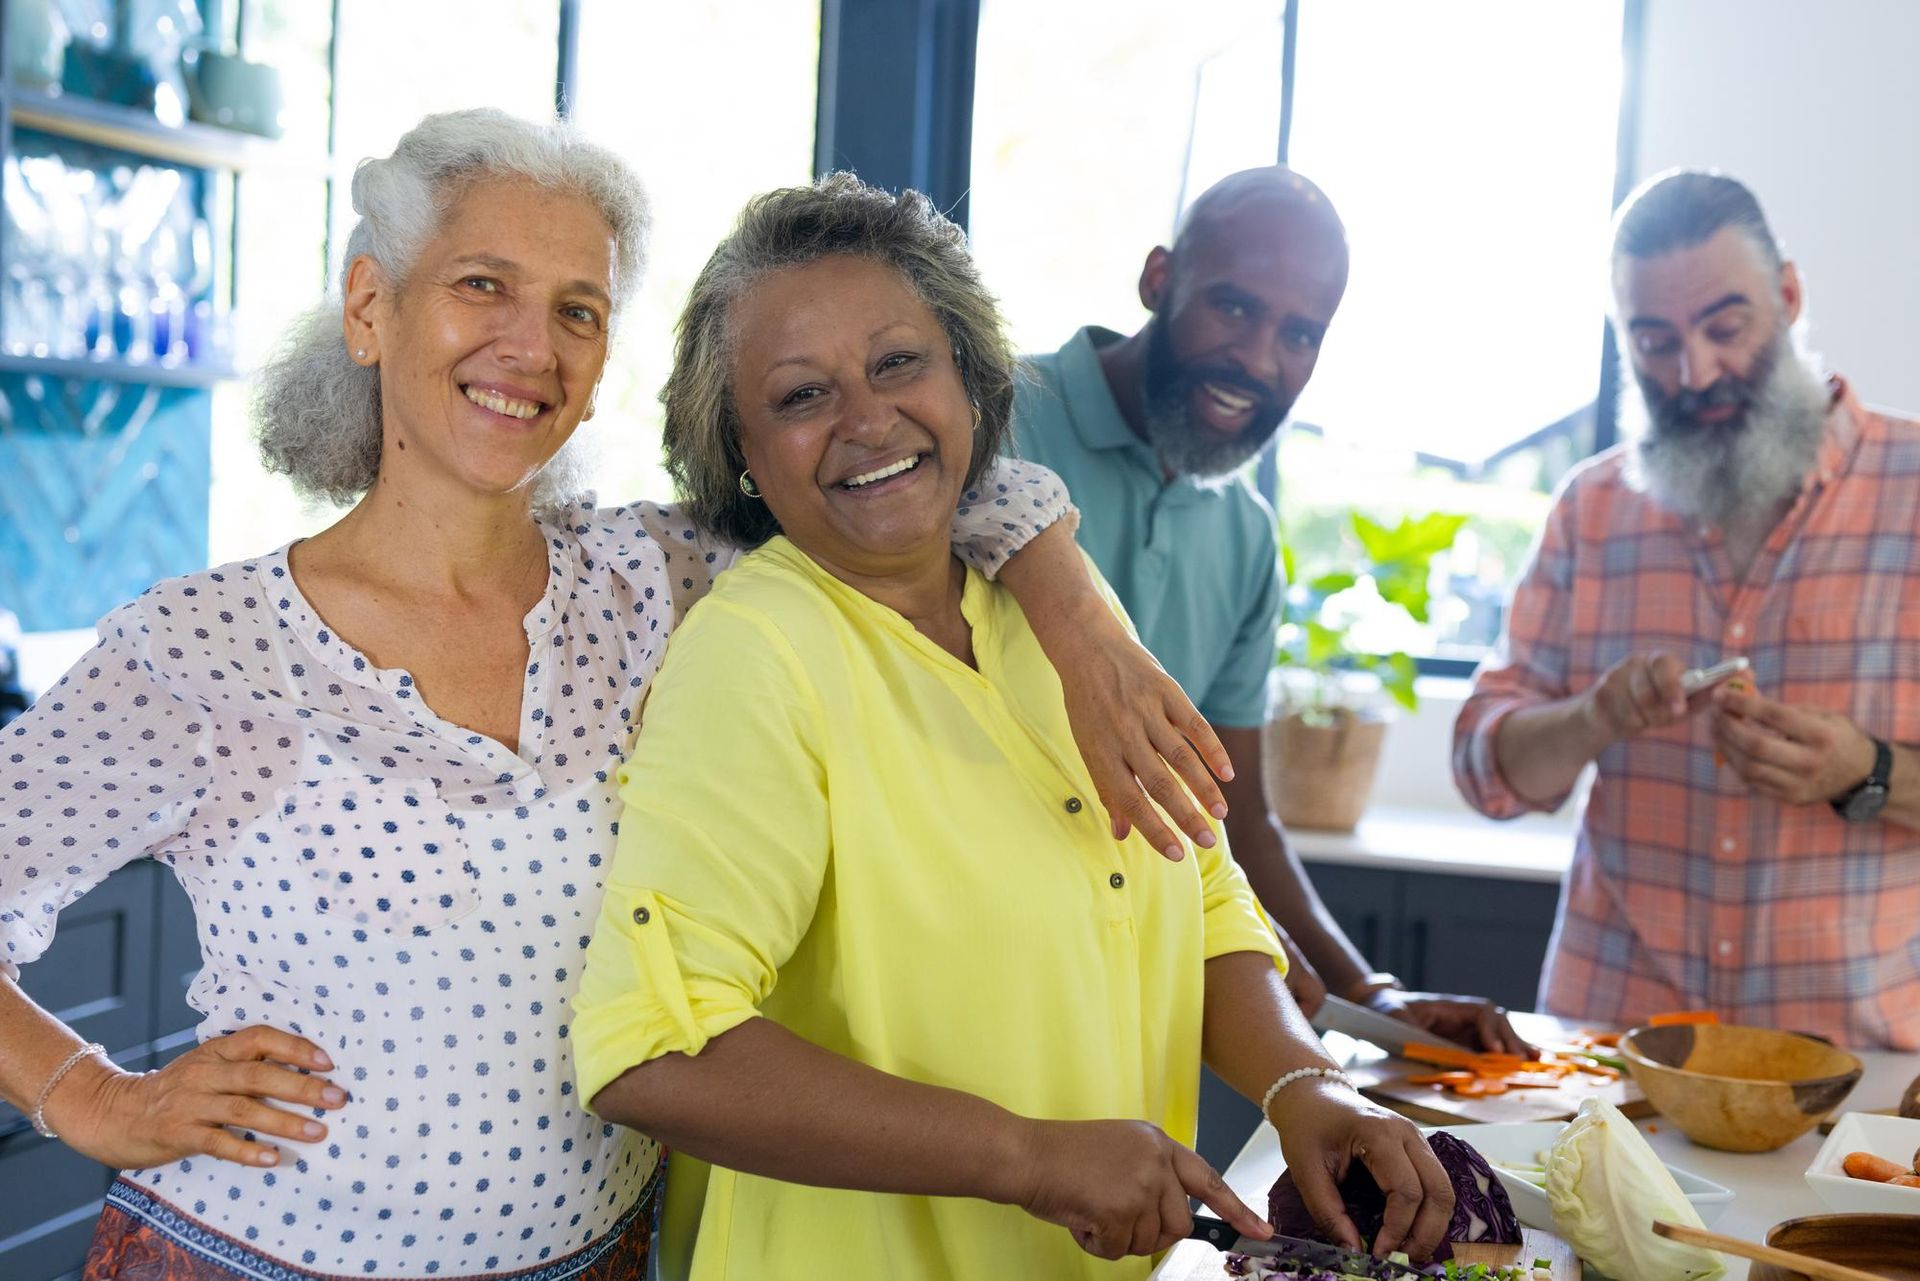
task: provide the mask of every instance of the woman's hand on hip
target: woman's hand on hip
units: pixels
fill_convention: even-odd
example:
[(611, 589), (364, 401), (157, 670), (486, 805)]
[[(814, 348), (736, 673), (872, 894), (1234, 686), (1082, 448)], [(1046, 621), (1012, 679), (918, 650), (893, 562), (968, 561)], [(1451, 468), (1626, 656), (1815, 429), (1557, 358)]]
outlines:
[[(1449, 1178), (1414, 1124), (1369, 1102), (1344, 1085), (1310, 1078), (1286, 1086), (1275, 1098), (1270, 1114), (1303, 1201), (1324, 1238), (1351, 1249), (1368, 1248), (1378, 1257), (1402, 1249), (1419, 1262), (1428, 1259), (1450, 1224), (1455, 1198)], [(1343, 1205), (1337, 1186), (1355, 1160), (1361, 1162), (1387, 1197), (1382, 1227), (1372, 1243), (1364, 1243)]]
[(1200, 1157), (1145, 1121), (1028, 1121), (1017, 1173), (1016, 1203), (1035, 1217), (1067, 1228), (1084, 1251), (1104, 1259), (1156, 1253), (1185, 1238), (1193, 1228), (1188, 1197), (1196, 1197), (1246, 1236), (1265, 1239), (1273, 1230), (1241, 1201)]
[[(151, 1073), (131, 1073), (100, 1067), (97, 1059), (72, 1071), (47, 1101), (47, 1121), (70, 1147), (112, 1168), (141, 1169), (189, 1156), (207, 1155), (249, 1166), (273, 1167), (281, 1156), (268, 1138), (313, 1144), (326, 1136), (326, 1125), (273, 1103), (304, 1109), (334, 1110), (346, 1103), (346, 1093), (325, 1079), (295, 1070), (330, 1071), (334, 1064), (315, 1043), (268, 1026), (257, 1025), (207, 1041)], [(240, 1136), (243, 1130), (258, 1137), (253, 1141)]]

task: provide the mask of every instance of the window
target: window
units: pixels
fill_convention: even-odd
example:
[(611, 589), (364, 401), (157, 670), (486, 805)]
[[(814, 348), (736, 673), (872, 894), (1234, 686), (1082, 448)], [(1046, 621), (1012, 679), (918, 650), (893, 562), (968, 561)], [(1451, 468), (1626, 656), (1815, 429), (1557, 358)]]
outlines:
[(695, 277), (750, 196), (769, 189), (811, 181), (818, 81), (819, 5), (791, 0), (731, 0), (725, 4), (582, 5), (578, 84), (573, 119), (589, 136), (627, 157), (647, 186), (655, 215), (649, 266), (603, 378), (597, 417), (586, 425), (596, 457), (595, 483), (604, 502), (672, 496), (659, 456), (661, 418), (657, 397), (672, 364), (672, 329)]
[(1417, 653), (1473, 655), (1497, 639), (1505, 594), (1545, 513), (1550, 489), (1569, 464), (1591, 449), (1601, 348), (1620, 83), (1620, 2), (1543, 6), (1523, 0), (1478, 0), (1471, 4), (1356, 4), (1300, 0), (1290, 163), (1325, 188), (1347, 225), (1353, 255), (1348, 292), (1279, 457), (1281, 515), (1306, 574), (1321, 572), (1341, 555), (1337, 529), (1351, 506), (1388, 518), (1437, 509), (1471, 513), (1436, 591), (1435, 625), (1423, 635), (1380, 636), (1381, 642)]
[(1130, 332), (1146, 319), (1135, 292), (1138, 273), (1150, 248), (1169, 241), (1183, 205), (1218, 179), (1243, 168), (1273, 163), (1279, 152), (1282, 27), (1278, 0), (1188, 0), (1172, 22), (1165, 0), (982, 0), (976, 74), (969, 235), (987, 284), (999, 294), (1016, 343), (1026, 351), (1052, 351), (1089, 322)]
[[(1473, 517), (1436, 570), (1434, 624), (1408, 633), (1382, 621), (1358, 635), (1421, 655), (1475, 657), (1498, 636), (1505, 594), (1544, 516), (1554, 482), (1593, 445), (1605, 302), (1608, 227), (1619, 113), (1622, 0), (1555, 6), (1515, 0), (1438, 3), (1415, 0), (1295, 0), (1287, 160), (1327, 192), (1346, 222), (1353, 250), (1349, 288), (1314, 375), (1278, 445), (1279, 513), (1304, 579), (1352, 562), (1355, 550), (1341, 533), (1351, 508), (1387, 521), (1443, 509)], [(1191, 0), (1170, 23), (1166, 4), (1138, 0), (1097, 6), (1078, 0), (983, 0), (977, 65), (971, 232), (976, 255), (1024, 350), (1052, 350), (1087, 322), (1130, 332), (1146, 319), (1134, 291), (1146, 250), (1170, 237), (1179, 210), (1220, 177), (1280, 155), (1286, 0)]]

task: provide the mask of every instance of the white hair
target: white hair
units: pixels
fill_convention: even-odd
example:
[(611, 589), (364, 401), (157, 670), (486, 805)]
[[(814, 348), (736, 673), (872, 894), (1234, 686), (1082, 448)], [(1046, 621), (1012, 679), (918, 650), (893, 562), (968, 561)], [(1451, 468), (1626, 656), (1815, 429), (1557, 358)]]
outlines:
[[(452, 207), (476, 183), (515, 179), (593, 203), (613, 233), (615, 249), (611, 324), (617, 320), (643, 274), (650, 221), (648, 199), (636, 175), (614, 152), (588, 141), (567, 123), (537, 124), (488, 108), (429, 115), (400, 139), (391, 157), (362, 160), (352, 180), (352, 205), (360, 218), (347, 239), (341, 278), (341, 294), (353, 261), (365, 255), (395, 285), (403, 284)], [(359, 499), (377, 478), (383, 438), (378, 367), (360, 365), (348, 356), (342, 330), (342, 300), (331, 297), (294, 324), (260, 375), (253, 403), (256, 435), (267, 469), (288, 475), (298, 490), (343, 505)], [(585, 470), (572, 442), (551, 460), (534, 482), (533, 505), (539, 511), (559, 509), (578, 494)]]

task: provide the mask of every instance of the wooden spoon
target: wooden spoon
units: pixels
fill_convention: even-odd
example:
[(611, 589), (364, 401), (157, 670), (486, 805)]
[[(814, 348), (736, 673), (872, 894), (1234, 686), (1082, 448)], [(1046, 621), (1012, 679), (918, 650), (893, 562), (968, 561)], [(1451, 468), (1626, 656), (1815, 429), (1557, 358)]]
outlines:
[(1816, 1281), (1887, 1281), (1884, 1277), (1847, 1266), (1826, 1261), (1807, 1255), (1717, 1233), (1704, 1229), (1655, 1220), (1652, 1226), (1656, 1234), (1684, 1243), (1718, 1250), (1740, 1257), (1795, 1270)]

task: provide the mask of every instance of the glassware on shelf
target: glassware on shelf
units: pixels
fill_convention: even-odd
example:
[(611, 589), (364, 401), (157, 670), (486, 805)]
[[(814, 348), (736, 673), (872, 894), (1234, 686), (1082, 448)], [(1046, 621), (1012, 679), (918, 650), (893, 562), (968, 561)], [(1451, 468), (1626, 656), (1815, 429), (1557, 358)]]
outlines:
[(188, 170), (157, 164), (122, 164), (104, 169), (69, 163), (61, 155), (16, 154), (6, 157), (0, 195), (8, 221), (7, 256), (0, 282), (0, 349), (14, 355), (176, 366), (226, 363), (230, 350), (226, 315), (213, 296), (217, 275), (212, 227), (200, 211), (201, 185)]
[(0, 184), (10, 225), (5, 295), (0, 300), (0, 318), (4, 318), (4, 333), (0, 338), (7, 352), (13, 355), (47, 355), (49, 326), (47, 291), (51, 217), (38, 192), (28, 183), (20, 156), (8, 155)]

